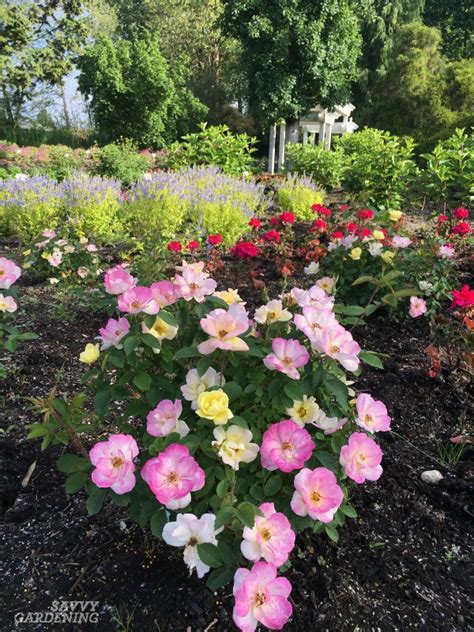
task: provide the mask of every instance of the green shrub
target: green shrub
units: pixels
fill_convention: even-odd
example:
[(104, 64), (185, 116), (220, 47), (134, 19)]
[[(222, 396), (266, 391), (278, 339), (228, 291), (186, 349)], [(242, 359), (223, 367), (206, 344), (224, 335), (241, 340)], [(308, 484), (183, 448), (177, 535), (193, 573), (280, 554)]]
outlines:
[(121, 142), (108, 144), (96, 151), (96, 163), (93, 169), (94, 174), (109, 178), (112, 178), (120, 181), (124, 187), (128, 187), (140, 179), (143, 175), (152, 165), (152, 157), (146, 154), (139, 153), (133, 142), (129, 140), (125, 140)]
[(332, 189), (336, 188), (340, 185), (343, 172), (343, 158), (341, 149), (329, 150), (321, 145), (302, 144), (288, 144), (286, 147), (286, 161), (287, 171), (297, 174), (311, 176), (315, 183), (326, 189)]
[(344, 169), (342, 183), (344, 189), (353, 194), (364, 204), (370, 204), (379, 208), (399, 208), (409, 187), (413, 182), (417, 172), (416, 164), (413, 159), (414, 143), (411, 138), (400, 138), (382, 130), (367, 128), (353, 134), (347, 134), (335, 139), (335, 147), (340, 149), (343, 155)]
[[(54, 145), (46, 147), (43, 146), (38, 149), (39, 158), (35, 161), (33, 155), (30, 160), (32, 167), (32, 171), (42, 175), (46, 175), (58, 181), (61, 181), (72, 176), (75, 172), (80, 171), (83, 166), (84, 158), (84, 152), (75, 151), (67, 146), (59, 145), (55, 146)], [(47, 154), (47, 160), (41, 165), (41, 150)]]
[(128, 233), (146, 242), (158, 242), (162, 239), (169, 239), (182, 227), (188, 212), (188, 204), (177, 196), (170, 193), (167, 188), (151, 193), (150, 189), (142, 190), (138, 184), (132, 194), (131, 200), (124, 204), (122, 208), (122, 217)]
[(250, 171), (253, 163), (252, 154), (255, 150), (256, 139), (245, 134), (232, 134), (226, 125), (207, 127), (207, 124), (200, 124), (200, 132), (186, 135), (181, 142), (172, 144), (166, 153), (165, 165), (172, 169), (182, 169), (190, 166), (205, 165), (217, 166), (225, 173), (236, 175)]
[(311, 208), (313, 204), (322, 204), (324, 200), (324, 192), (318, 188), (310, 177), (299, 177), (290, 173), (282, 182), (278, 184), (276, 194), (278, 205), (284, 210), (288, 210), (294, 213), (298, 220), (307, 221), (314, 219), (314, 214)]
[(438, 204), (451, 201), (461, 204), (469, 205), (470, 200), (474, 193), (474, 137), (472, 133), (468, 134), (462, 129), (457, 129), (451, 138), (439, 142), (431, 153), (421, 155), (425, 162), (425, 167), (420, 174), (420, 184), (423, 195), (432, 202)]

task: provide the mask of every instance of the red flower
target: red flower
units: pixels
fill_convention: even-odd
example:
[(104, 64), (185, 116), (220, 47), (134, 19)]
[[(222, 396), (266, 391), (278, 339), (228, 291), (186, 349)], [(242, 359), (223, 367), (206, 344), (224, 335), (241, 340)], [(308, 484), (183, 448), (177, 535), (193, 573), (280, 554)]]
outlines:
[(280, 223), (280, 221), (278, 217), (273, 217), (268, 220), (268, 224), (271, 226), (278, 226)]
[(324, 206), (320, 206), (317, 212), (318, 214), (329, 217), (330, 215), (331, 217), (331, 210), (328, 208)]
[(361, 239), (363, 239), (371, 236), (372, 232), (371, 229), (367, 228), (368, 227), (363, 227), (362, 229), (361, 227), (360, 233), (359, 235)]
[(357, 234), (358, 232), (358, 225), (352, 222), (348, 222), (350, 223), (347, 223), (345, 228), (348, 233)]
[(311, 207), (314, 213), (318, 213), (321, 208), (323, 208), (323, 205), (317, 204), (313, 204)]
[(470, 230), (470, 226), (468, 222), (461, 222), (459, 223), (453, 227), (452, 232), (454, 234), (462, 235), (466, 235), (469, 234)]
[(324, 230), (327, 228), (327, 224), (324, 220), (317, 218), (319, 219), (314, 220), (313, 223), (313, 227), (316, 229), (320, 230)]
[(469, 210), (463, 207), (458, 207), (454, 212), (455, 217), (459, 219), (465, 219), (469, 217)]
[(474, 305), (474, 289), (470, 289), (469, 285), (465, 284), (461, 290), (453, 290), (452, 293), (453, 297), (452, 306), (461, 307), (459, 308), (465, 309), (469, 308)]
[(170, 241), (167, 246), (168, 250), (175, 252), (179, 252), (182, 250), (182, 246), (180, 242), (176, 241)]
[(194, 240), (191, 240), (187, 245), (187, 249), (191, 251), (199, 249), (200, 245), (198, 241)]
[(339, 206), (339, 211), (341, 212), (345, 212), (349, 210), (350, 210), (350, 206), (346, 204), (343, 204)]
[(207, 240), (209, 244), (214, 246), (219, 244), (222, 243), (223, 239), (222, 235), (218, 234), (214, 234), (208, 236)]
[(285, 211), (278, 216), (281, 222), (285, 224), (290, 224), (294, 223), (296, 219), (295, 215), (291, 212), (289, 211)]
[(439, 223), (448, 221), (448, 216), (444, 214), (440, 214), (437, 218), (437, 222)]
[(262, 223), (258, 218), (254, 217), (249, 221), (249, 224), (248, 224), (251, 228), (255, 230), (259, 229), (262, 225)]
[(264, 233), (262, 237), (264, 241), (271, 242), (280, 243), (281, 239), (281, 236), (279, 232), (275, 230), (271, 230)]
[(341, 239), (345, 236), (344, 235), (342, 231), (334, 231), (331, 236), (332, 236), (333, 239)]
[(254, 243), (245, 241), (240, 241), (233, 246), (231, 250), (231, 254), (236, 256), (240, 258), (252, 257), (256, 257), (260, 254), (260, 250)]
[(357, 216), (361, 219), (365, 220), (366, 219), (371, 219), (374, 217), (374, 213), (371, 209), (365, 208), (360, 210), (357, 214)]

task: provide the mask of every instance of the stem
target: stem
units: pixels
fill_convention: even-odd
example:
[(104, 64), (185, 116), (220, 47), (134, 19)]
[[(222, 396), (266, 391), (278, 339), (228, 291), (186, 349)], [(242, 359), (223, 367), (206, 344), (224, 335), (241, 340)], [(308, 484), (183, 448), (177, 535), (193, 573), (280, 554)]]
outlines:
[(66, 432), (69, 438), (71, 444), (74, 448), (76, 452), (78, 452), (87, 458), (89, 458), (89, 454), (76, 433), (70, 424), (59, 414), (55, 411), (52, 411), (52, 416), (63, 428)]
[(366, 305), (364, 311), (364, 314), (359, 315), (356, 321), (349, 331), (352, 332), (357, 326), (362, 319), (362, 317), (365, 313), (365, 312), (379, 290), (380, 290), (380, 286), (377, 284), (374, 288), (373, 292), (372, 292)]

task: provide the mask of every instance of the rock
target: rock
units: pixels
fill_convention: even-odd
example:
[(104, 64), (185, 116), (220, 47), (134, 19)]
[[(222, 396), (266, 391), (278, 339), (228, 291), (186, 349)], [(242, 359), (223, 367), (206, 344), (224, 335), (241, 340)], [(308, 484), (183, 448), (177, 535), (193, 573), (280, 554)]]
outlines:
[(422, 472), (421, 477), (422, 481), (426, 483), (434, 485), (438, 483), (444, 478), (442, 474), (437, 470), (428, 470), (430, 471), (426, 471)]

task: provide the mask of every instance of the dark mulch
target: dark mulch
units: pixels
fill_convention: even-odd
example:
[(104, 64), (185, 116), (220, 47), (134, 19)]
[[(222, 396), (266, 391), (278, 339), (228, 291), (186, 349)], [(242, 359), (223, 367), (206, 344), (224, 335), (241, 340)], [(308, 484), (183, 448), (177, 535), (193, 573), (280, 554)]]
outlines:
[[(472, 485), (473, 479), (472, 449), (467, 449), (457, 466), (439, 464), (438, 442), (457, 434), (473, 416), (473, 394), (462, 377), (445, 374), (434, 380), (428, 377), (424, 349), (430, 342), (428, 327), (424, 320), (392, 324), (381, 318), (356, 334), (366, 348), (391, 354), (383, 371), (368, 368), (355, 386), (385, 400), (392, 416), (395, 433), (380, 437), (385, 454), (383, 478), (354, 489), (353, 500), (360, 516), (343, 527), (338, 545), (319, 535), (302, 535), (292, 557), (292, 567), (286, 574), (293, 584), (294, 615), (286, 629), (295, 631), (326, 630), (333, 632), (383, 630), (419, 630), (447, 632), (473, 629), (472, 604), (469, 600), (469, 576), (473, 529)], [(95, 336), (101, 319), (91, 316), (84, 305), (58, 315), (54, 289), (23, 287), (21, 321), (40, 335), (39, 339), (25, 344), (14, 357), (13, 374), (4, 384), (0, 442), (2, 511), (0, 517), (1, 567), (0, 630), (14, 630), (13, 616), (18, 612), (49, 610), (54, 599), (92, 599), (100, 601), (100, 622), (89, 629), (109, 631), (119, 629), (110, 619), (117, 608), (124, 619), (133, 612), (133, 622), (128, 629), (140, 631), (232, 631), (230, 587), (214, 595), (195, 577), (189, 578), (180, 554), (135, 527), (122, 510), (108, 505), (97, 517), (87, 517), (83, 495), (66, 497), (63, 487), (64, 476), (55, 470), (55, 460), (62, 451), (57, 448), (41, 453), (37, 441), (26, 441), (25, 425), (33, 420), (25, 398), (43, 396), (57, 383), (60, 393), (78, 391), (81, 371), (77, 357), (85, 342)], [(423, 483), (419, 477), (425, 469), (439, 469), (445, 477), (436, 487)], [(23, 626), (29, 630), (88, 630), (87, 625), (34, 625)], [(252, 287), (241, 293), (252, 305), (260, 301), (259, 293)], [(20, 485), (32, 463), (37, 466), (25, 488)], [(232, 279), (226, 278), (221, 285), (226, 288)]]

